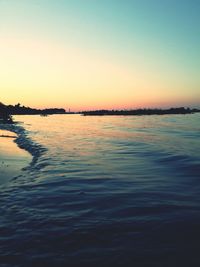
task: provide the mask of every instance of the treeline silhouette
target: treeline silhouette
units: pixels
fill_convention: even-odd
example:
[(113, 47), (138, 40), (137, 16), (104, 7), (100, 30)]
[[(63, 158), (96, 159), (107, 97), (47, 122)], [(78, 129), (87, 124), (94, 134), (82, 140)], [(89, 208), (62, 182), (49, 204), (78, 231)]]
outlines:
[(61, 108), (56, 108), (40, 109), (36, 109), (28, 107), (22, 106), (19, 103), (15, 105), (4, 105), (4, 104), (0, 102), (0, 121), (2, 121), (5, 123), (13, 123), (12, 116), (13, 115), (44, 115), (61, 114), (65, 114), (65, 109)]
[(36, 109), (28, 107), (22, 106), (19, 103), (15, 105), (5, 105), (2, 103), (0, 103), (0, 112), (2, 109), (6, 112), (11, 115), (18, 115), (41, 114), (61, 114), (65, 113), (65, 109), (61, 108), (56, 108), (40, 109)]
[(180, 108), (159, 109), (144, 109), (126, 110), (100, 110), (88, 111), (84, 111), (81, 113), (85, 116), (96, 116), (115, 115), (158, 115), (177, 114), (190, 114), (198, 112), (200, 112), (200, 110), (198, 109), (193, 109), (182, 107), (178, 107)]
[[(192, 108), (178, 107), (180, 108), (158, 109), (143, 109), (121, 110), (99, 110), (87, 111), (77, 112), (77, 114), (81, 114), (85, 116), (95, 116), (116, 115), (120, 115), (124, 116), (129, 115), (155, 115), (186, 114), (190, 114), (200, 112), (200, 110), (195, 108), (191, 109)], [(4, 104), (0, 102), (0, 122), (7, 123), (13, 123), (12, 116), (13, 115), (42, 115), (63, 114), (75, 114), (75, 112), (66, 112), (64, 108), (56, 108), (40, 109), (36, 109), (28, 107), (22, 106), (19, 103), (15, 105), (4, 105)]]

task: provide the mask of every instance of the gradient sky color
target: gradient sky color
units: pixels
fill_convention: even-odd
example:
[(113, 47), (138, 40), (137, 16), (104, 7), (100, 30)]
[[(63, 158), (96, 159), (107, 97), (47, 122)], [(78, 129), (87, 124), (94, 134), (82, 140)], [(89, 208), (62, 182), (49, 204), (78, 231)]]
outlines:
[(166, 107), (171, 106), (200, 106), (200, 0), (74, 0), (0, 0), (0, 100), (6, 104), (15, 104), (19, 102), (26, 106), (39, 107), (62, 107), (73, 110), (108, 108)]

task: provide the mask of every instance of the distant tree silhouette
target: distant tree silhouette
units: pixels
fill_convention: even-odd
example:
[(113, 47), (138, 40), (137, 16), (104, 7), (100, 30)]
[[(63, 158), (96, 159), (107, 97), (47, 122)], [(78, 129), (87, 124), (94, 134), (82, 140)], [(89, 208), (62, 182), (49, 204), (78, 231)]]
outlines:
[(179, 108), (161, 109), (145, 109), (127, 110), (100, 110), (88, 111), (84, 111), (81, 113), (85, 116), (95, 116), (114, 115), (124, 115), (122, 116), (129, 115), (138, 115), (136, 116), (143, 115), (158, 115), (177, 114), (189, 114), (197, 112), (200, 112), (200, 110), (196, 109), (193, 109), (181, 107)]
[(19, 103), (15, 105), (4, 105), (4, 104), (0, 102), (0, 121), (2, 121), (5, 123), (13, 123), (11, 115), (37, 115), (44, 114), (48, 115), (53, 114), (65, 114), (65, 109), (61, 108), (57, 108), (41, 109), (34, 109), (29, 107), (21, 106), (21, 104)]

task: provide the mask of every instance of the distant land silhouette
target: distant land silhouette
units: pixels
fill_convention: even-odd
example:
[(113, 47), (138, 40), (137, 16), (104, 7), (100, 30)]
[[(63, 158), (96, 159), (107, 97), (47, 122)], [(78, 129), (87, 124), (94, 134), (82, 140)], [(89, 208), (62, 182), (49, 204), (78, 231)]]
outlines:
[(30, 115), (39, 114), (61, 114), (65, 113), (65, 109), (63, 108), (56, 108), (40, 109), (36, 109), (28, 107), (22, 106), (19, 103), (15, 105), (5, 105), (2, 103), (0, 103), (0, 112), (3, 111), (4, 111), (11, 115), (25, 115), (32, 114)]
[(88, 111), (84, 111), (81, 113), (85, 116), (96, 116), (115, 115), (133, 115), (137, 116), (142, 115), (161, 115), (180, 114), (190, 114), (200, 112), (200, 110), (195, 108), (193, 109), (182, 107), (178, 107), (180, 108), (159, 109), (143, 109), (125, 110), (102, 110)]
[(7, 123), (13, 123), (12, 116), (13, 115), (43, 115), (62, 114), (66, 114), (65, 109), (61, 108), (56, 108), (40, 109), (36, 109), (28, 107), (22, 106), (20, 104), (12, 105), (4, 105), (4, 104), (0, 102), (0, 122)]
[(32, 108), (23, 106), (20, 105), (22, 104), (10, 105), (4, 105), (4, 104), (0, 102), (0, 122), (7, 123), (13, 123), (12, 115), (38, 115), (45, 116), (55, 114), (80, 114), (86, 116), (98, 116), (115, 115), (128, 116), (155, 115), (160, 115), (181, 114), (190, 114), (200, 112), (200, 109), (192, 108), (194, 109), (182, 107), (165, 109), (143, 109), (121, 110), (95, 110), (91, 111), (71, 112), (66, 112), (64, 108), (56, 108), (36, 109)]

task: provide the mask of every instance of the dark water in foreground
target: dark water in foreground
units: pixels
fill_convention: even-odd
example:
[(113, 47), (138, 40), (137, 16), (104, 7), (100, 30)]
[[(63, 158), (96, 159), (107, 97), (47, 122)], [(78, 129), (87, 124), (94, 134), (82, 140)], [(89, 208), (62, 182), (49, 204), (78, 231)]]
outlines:
[(0, 266), (42, 267), (47, 266), (134, 266), (200, 266), (200, 114), (190, 115), (127, 117), (84, 117), (76, 115), (64, 115), (44, 117), (34, 116), (19, 116), (15, 118), (24, 123), (19, 126), (12, 126), (19, 135), (17, 142), (20, 146), (26, 148), (33, 156), (33, 162), (23, 171), (21, 176), (0, 188)]

